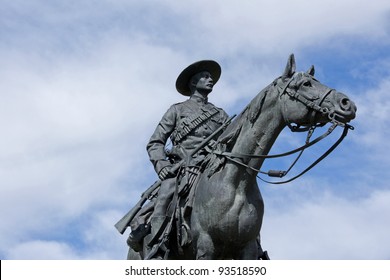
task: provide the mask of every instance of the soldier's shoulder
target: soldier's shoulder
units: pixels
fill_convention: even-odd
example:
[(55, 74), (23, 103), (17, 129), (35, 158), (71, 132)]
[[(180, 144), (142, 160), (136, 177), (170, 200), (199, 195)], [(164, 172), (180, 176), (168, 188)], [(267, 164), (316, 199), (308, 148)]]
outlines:
[(188, 100), (184, 100), (186, 101), (179, 102), (172, 105), (171, 108), (172, 108), (178, 112), (186, 111), (193, 107), (193, 104)]
[(214, 105), (213, 103), (209, 102), (208, 103), (210, 106), (215, 108), (219, 110), (219, 111), (223, 111), (224, 113), (224, 109), (220, 107)]
[(188, 103), (189, 100), (185, 100), (185, 101), (178, 102), (173, 104), (171, 107), (177, 107), (175, 108), (181, 107)]
[(173, 104), (169, 107), (168, 111), (176, 111), (182, 107), (183, 107), (183, 106), (186, 101), (182, 101), (184, 102), (178, 102)]

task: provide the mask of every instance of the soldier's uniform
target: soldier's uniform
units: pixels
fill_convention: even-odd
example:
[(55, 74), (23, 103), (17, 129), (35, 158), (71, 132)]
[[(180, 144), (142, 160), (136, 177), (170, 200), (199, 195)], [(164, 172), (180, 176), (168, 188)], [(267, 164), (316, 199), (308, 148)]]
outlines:
[[(191, 65), (182, 71), (176, 82), (176, 88), (182, 94), (191, 97), (183, 102), (172, 105), (166, 112), (157, 126), (147, 145), (147, 150), (151, 161), (157, 174), (160, 175), (162, 170), (170, 167), (181, 160), (186, 159), (186, 167), (196, 167), (201, 163), (205, 156), (205, 151), (201, 150), (190, 158), (186, 157), (196, 148), (209, 136), (223, 124), (228, 120), (228, 115), (221, 109), (208, 102), (207, 97), (197, 92), (191, 94), (188, 83), (191, 77), (198, 73), (205, 71), (209, 72), (215, 84), (218, 80), (221, 72), (220, 67), (215, 61), (199, 61)], [(151, 240), (155, 242), (162, 229), (167, 221), (166, 211), (175, 191), (177, 181), (174, 173), (170, 176), (162, 178), (161, 185), (154, 205), (154, 209), (150, 220), (151, 228)], [(172, 144), (172, 148), (167, 152), (166, 145), (170, 137)], [(133, 236), (130, 234), (129, 245), (132, 241)]]
[[(209, 136), (225, 122), (227, 121), (228, 115), (221, 109), (208, 102), (203, 96), (194, 94), (191, 98), (184, 102), (172, 105), (164, 115), (147, 144), (147, 149), (151, 161), (158, 175), (162, 169), (184, 159)], [(174, 178), (169, 178), (162, 181), (155, 207), (153, 217), (161, 217), (165, 216), (166, 207), (175, 190), (175, 182)], [(203, 160), (205, 155), (203, 149), (187, 161), (188, 166), (196, 166)], [(165, 146), (170, 136), (173, 145), (172, 149), (167, 153)]]
[[(225, 122), (227, 121), (228, 115), (222, 109), (215, 106), (200, 95), (194, 94), (191, 98), (184, 102), (172, 105), (164, 115), (156, 128), (147, 145), (148, 154), (157, 174), (165, 167), (170, 165), (174, 162), (184, 158), (189, 154), (201, 143)], [(168, 155), (165, 146), (170, 136), (173, 146)], [(201, 159), (196, 156), (189, 163), (196, 165)]]

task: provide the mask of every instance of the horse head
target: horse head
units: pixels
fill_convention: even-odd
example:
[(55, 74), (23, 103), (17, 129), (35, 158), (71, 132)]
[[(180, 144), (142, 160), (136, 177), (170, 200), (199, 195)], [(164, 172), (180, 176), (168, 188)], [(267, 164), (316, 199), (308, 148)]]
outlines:
[(357, 106), (346, 95), (319, 82), (314, 76), (314, 65), (306, 72), (295, 72), (295, 59), (293, 53), (289, 58), (284, 73), (280, 78), (276, 80), (276, 84), (279, 88), (280, 97), (284, 101), (281, 109), (285, 122), (291, 128), (292, 122), (300, 126), (316, 126), (331, 122), (342, 126), (354, 119), (356, 114)]

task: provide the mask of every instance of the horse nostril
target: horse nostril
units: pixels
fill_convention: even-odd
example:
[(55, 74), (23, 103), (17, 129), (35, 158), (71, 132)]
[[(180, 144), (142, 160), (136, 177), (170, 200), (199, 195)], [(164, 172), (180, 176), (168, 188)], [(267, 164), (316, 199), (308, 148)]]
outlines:
[(351, 107), (351, 103), (349, 99), (347, 98), (342, 98), (340, 101), (340, 105), (341, 109), (345, 110), (349, 110)]

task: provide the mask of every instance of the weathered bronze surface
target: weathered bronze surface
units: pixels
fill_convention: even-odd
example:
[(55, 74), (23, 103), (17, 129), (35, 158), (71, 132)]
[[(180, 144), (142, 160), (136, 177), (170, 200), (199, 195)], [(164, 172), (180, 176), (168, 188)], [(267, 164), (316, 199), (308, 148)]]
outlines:
[[(115, 225), (122, 234), (129, 226), (131, 230), (128, 240), (129, 250), (128, 259), (268, 259), (267, 253), (263, 251), (260, 240), (260, 232), (264, 211), (263, 200), (256, 180), (256, 176), (265, 158), (279, 134), (287, 125), (293, 130), (308, 130), (326, 123), (345, 127), (343, 137), (350, 126), (346, 123), (355, 118), (356, 106), (347, 96), (322, 84), (314, 78), (314, 66), (306, 72), (295, 72), (295, 60), (292, 54), (288, 60), (284, 73), (265, 88), (249, 103), (235, 120), (231, 121), (223, 110), (208, 102), (207, 97), (220, 77), (221, 69), (217, 62), (208, 60), (196, 62), (184, 69), (177, 79), (176, 88), (182, 94), (190, 97), (187, 101), (172, 105), (161, 119), (147, 145), (148, 155), (160, 179), (142, 195), (140, 202)], [(269, 171), (270, 176), (285, 176), (282, 171)], [(166, 145), (170, 138), (172, 146), (167, 152)], [(324, 157), (332, 151), (338, 145), (334, 145)]]

